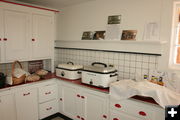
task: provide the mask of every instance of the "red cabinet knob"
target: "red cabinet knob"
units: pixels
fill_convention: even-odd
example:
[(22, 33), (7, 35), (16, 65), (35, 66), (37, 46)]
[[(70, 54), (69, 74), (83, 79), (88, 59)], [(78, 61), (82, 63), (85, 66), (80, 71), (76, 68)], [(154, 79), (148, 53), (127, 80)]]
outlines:
[(23, 96), (27, 96), (31, 94), (29, 93), (24, 93)]
[(77, 97), (80, 97), (79, 93), (78, 95), (77, 93)]
[(52, 109), (52, 107), (48, 107), (50, 108), (46, 108), (47, 111)]
[(35, 39), (32, 39), (32, 41), (35, 41)]
[(86, 97), (82, 96), (80, 97), (83, 99)]
[(80, 116), (78, 114), (77, 118), (80, 119)]
[(113, 118), (113, 120), (120, 120), (117, 118)]
[(145, 112), (141, 111), (139, 111), (139, 115), (143, 116), (147, 116), (147, 114)]
[(113, 105), (117, 108), (121, 108), (121, 106), (122, 105), (118, 104)]
[(108, 117), (106, 115), (102, 115), (104, 116), (102, 117), (106, 119)]
[(86, 120), (83, 118), (81, 118), (81, 120)]
[(7, 41), (7, 38), (2, 39), (5, 41)]
[(62, 98), (60, 98), (60, 101), (62, 101)]
[(0, 42), (2, 40), (0, 37)]
[(45, 95), (51, 94), (51, 92), (46, 92)]

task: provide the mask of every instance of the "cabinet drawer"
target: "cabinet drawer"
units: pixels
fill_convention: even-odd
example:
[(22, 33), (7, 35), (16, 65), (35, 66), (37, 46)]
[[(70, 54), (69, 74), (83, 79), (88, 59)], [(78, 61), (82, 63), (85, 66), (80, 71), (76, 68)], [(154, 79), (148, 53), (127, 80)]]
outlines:
[(40, 88), (39, 89), (39, 103), (42, 103), (50, 100), (55, 99), (57, 98), (58, 88), (56, 84), (52, 84), (54, 85), (50, 85), (44, 86)]
[(111, 101), (110, 105), (112, 110), (115, 110), (120, 112), (124, 112), (129, 114), (135, 116), (145, 119), (149, 119), (153, 120), (154, 116), (154, 112), (151, 108), (150, 110), (150, 107), (144, 104), (139, 102), (139, 103), (134, 102), (136, 101), (127, 100), (123, 100), (121, 101)]
[(53, 100), (45, 103), (40, 104), (39, 107), (39, 115), (40, 119), (42, 119), (54, 114), (58, 112), (58, 104), (57, 100)]
[(145, 120), (138, 117), (132, 116), (125, 113), (120, 112), (116, 113), (118, 112), (112, 112), (110, 115), (110, 120)]

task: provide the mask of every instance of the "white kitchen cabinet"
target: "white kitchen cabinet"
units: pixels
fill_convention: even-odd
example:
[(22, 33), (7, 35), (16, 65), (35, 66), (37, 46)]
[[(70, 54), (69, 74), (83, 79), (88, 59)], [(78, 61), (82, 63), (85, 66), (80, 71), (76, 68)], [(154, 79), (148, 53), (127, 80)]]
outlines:
[(48, 83), (44, 85), (39, 88), (39, 119), (42, 119), (49, 116), (54, 114), (58, 112), (58, 98), (57, 100), (58, 96), (58, 85), (53, 83), (54, 84), (50, 84)]
[(58, 97), (59, 111), (61, 113), (63, 113), (63, 100), (64, 102), (63, 97), (63, 87), (61, 83), (62, 82), (58, 82)]
[(3, 44), (2, 40), (3, 38), (3, 30), (4, 32), (2, 25), (3, 27), (3, 14), (1, 4), (0, 2), (0, 27), (1, 25), (0, 30), (0, 63), (2, 63), (3, 59), (3, 55), (2, 57), (3, 51), (3, 47), (2, 49)]
[(4, 24), (4, 38), (3, 38), (5, 53), (4, 52), (6, 62), (11, 62), (15, 60), (28, 60), (29, 56), (29, 25), (30, 15), (26, 12), (14, 10), (8, 8), (4, 8), (3, 10)]
[(53, 52), (53, 48), (54, 38), (53, 39), (54, 33), (54, 20), (53, 16), (49, 16), (45, 14), (37, 14), (33, 13), (32, 16), (32, 59), (48, 59), (52, 57)]
[(77, 115), (77, 108), (78, 104), (77, 102), (77, 98), (78, 92), (77, 94), (77, 89), (67, 85), (68, 86), (64, 85), (62, 87), (62, 93), (63, 99), (62, 97), (63, 103), (63, 108), (62, 106), (63, 111), (63, 115), (64, 114), (69, 117), (73, 119), (75, 119)]
[(9, 95), (0, 96), (0, 119), (3, 120), (16, 120), (16, 116), (15, 105), (14, 95), (11, 94)]
[(54, 114), (58, 112), (57, 99), (55, 99), (41, 104), (39, 106), (39, 118), (42, 119)]
[(57, 99), (58, 95), (58, 86), (55, 84), (49, 84), (51, 85), (48, 84), (44, 86), (39, 88), (39, 103), (41, 103), (49, 101), (55, 99)]
[(41, 10), (38, 9), (21, 6), (6, 3), (0, 2), (0, 40), (0, 63), (5, 63), (12, 62), (16, 60), (22, 61), (26, 61), (44, 59), (53, 59), (54, 49), (54, 31), (55, 33), (54, 26), (54, 13), (49, 11)]
[(24, 89), (18, 90), (15, 94), (16, 106), (17, 116), (17, 120), (38, 120), (38, 94), (37, 89), (33, 88), (35, 89), (27, 89), (29, 90)]
[(119, 112), (112, 112), (110, 116), (111, 116), (110, 120), (145, 120), (138, 117), (133, 116), (125, 113)]
[[(122, 115), (124, 117), (120, 118), (123, 120), (127, 120), (132, 118), (132, 120), (137, 120), (133, 118), (138, 118), (144, 120), (164, 120), (165, 118), (164, 114), (165, 110), (157, 105), (152, 104), (132, 99), (122, 100), (118, 101), (120, 100), (115, 100), (111, 99), (110, 102), (110, 107), (111, 119), (114, 120), (111, 118), (114, 118), (115, 112)], [(116, 115), (119, 116), (121, 115)]]
[(108, 99), (106, 95), (102, 95), (104, 94), (103, 92), (101, 96), (100, 96), (96, 94), (90, 93), (89, 93), (87, 89), (85, 93), (84, 91), (83, 94), (80, 98), (82, 99), (83, 106), (82, 106), (83, 108), (81, 116), (81, 119), (88, 120), (107, 120), (109, 119), (108, 108), (108, 103), (109, 105)]
[(108, 120), (109, 118), (108, 110), (109, 104), (107, 94), (88, 89), (85, 89), (79, 86), (73, 85), (66, 85), (69, 83), (62, 83), (64, 84), (59, 84), (59, 112), (75, 120)]

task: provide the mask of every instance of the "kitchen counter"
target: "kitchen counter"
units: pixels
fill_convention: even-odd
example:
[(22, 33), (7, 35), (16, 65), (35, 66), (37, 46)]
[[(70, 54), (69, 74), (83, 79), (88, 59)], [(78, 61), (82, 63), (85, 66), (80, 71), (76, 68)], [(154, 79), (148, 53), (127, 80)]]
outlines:
[[(47, 80), (55, 78), (59, 80), (69, 82), (73, 84), (79, 85), (85, 87), (98, 91), (103, 92), (109, 94), (109, 89), (107, 88), (100, 88), (93, 86), (81, 83), (81, 79), (75, 80), (71, 80), (58, 77), (53, 73), (48, 73), (44, 78), (37, 81), (32, 82), (28, 82), (16, 85), (6, 85), (5, 87), (1, 88), (0, 89), (1, 90), (7, 88), (9, 88), (22, 85), (27, 84), (38, 82)], [(153, 99), (149, 97), (135, 96), (131, 97), (134, 99), (139, 100), (150, 103), (155, 104), (157, 104), (154, 99)]]

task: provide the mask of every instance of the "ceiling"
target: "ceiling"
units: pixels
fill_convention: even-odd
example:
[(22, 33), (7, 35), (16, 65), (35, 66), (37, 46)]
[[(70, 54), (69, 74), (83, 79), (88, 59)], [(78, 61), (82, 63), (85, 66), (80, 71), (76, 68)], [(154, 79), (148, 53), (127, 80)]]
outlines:
[(63, 8), (64, 7), (73, 5), (78, 4), (83, 2), (94, 1), (92, 0), (12, 0), (15, 1), (26, 3), (38, 5), (46, 7), (55, 8), (56, 9)]

